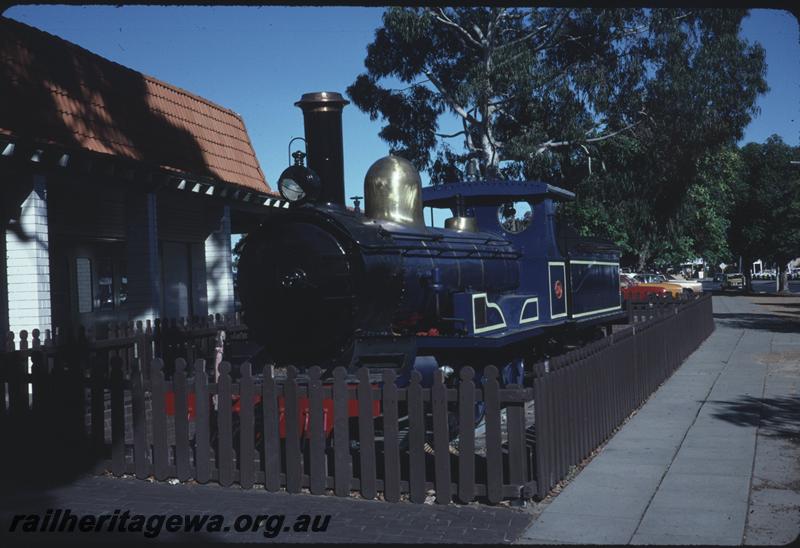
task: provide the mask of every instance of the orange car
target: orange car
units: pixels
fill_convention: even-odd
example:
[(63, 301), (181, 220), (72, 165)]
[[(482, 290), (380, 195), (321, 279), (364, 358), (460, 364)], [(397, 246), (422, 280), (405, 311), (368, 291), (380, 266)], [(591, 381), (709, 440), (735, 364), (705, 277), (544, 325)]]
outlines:
[(668, 282), (665, 276), (658, 274), (653, 274), (648, 273), (644, 274), (638, 274), (633, 278), (639, 287), (646, 287), (663, 288), (668, 293), (674, 297), (678, 297), (684, 292), (684, 288), (681, 285)]
[(653, 283), (641, 282), (632, 275), (624, 274), (620, 274), (620, 291), (624, 301), (646, 301), (652, 296), (662, 297), (668, 295), (676, 296), (682, 292), (682, 288), (673, 284), (663, 283)]
[(633, 277), (625, 274), (620, 274), (620, 290), (623, 301), (646, 301), (651, 295), (662, 296), (668, 294), (665, 288), (637, 284)]

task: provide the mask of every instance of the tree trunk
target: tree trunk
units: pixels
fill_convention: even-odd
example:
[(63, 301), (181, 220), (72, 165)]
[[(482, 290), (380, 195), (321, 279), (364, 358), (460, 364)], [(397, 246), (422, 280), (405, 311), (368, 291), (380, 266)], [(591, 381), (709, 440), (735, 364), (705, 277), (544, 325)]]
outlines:
[(498, 179), (499, 171), (499, 155), (493, 145), (489, 134), (490, 128), (487, 127), (484, 131), (482, 138), (482, 153), (484, 161), (485, 171), (485, 179), (490, 181)]
[[(752, 280), (752, 272), (750, 268), (746, 268), (742, 273), (744, 276), (745, 284), (744, 288), (747, 293), (753, 293)], [(753, 264), (749, 257), (744, 257), (743, 264)]]
[(637, 254), (638, 262), (637, 271), (640, 273), (644, 272), (645, 267), (646, 265), (647, 257), (647, 253), (645, 252), (640, 252)]
[(787, 263), (782, 270), (779, 275), (780, 283), (779, 288), (779, 292), (784, 293), (789, 293), (790, 291), (788, 283), (789, 281), (788, 277), (789, 273), (789, 268)]

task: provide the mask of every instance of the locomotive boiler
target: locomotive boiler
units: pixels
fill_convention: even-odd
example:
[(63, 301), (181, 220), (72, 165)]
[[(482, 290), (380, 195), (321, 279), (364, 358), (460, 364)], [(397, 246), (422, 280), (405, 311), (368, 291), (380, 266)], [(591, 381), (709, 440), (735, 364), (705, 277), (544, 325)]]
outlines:
[[(374, 162), (364, 178), (364, 211), (348, 209), (344, 203), (342, 109), (349, 103), (337, 93), (323, 92), (303, 95), (296, 105), (303, 110), (308, 167), (298, 162), (279, 175), (278, 190), (291, 206), (270, 218), (246, 237), (239, 265), (239, 282), (245, 318), (252, 339), (262, 344), (276, 363), (302, 366), (394, 367), (404, 370), (426, 366), (453, 369), (466, 365), (478, 368), (491, 363), (514, 373), (507, 381), (519, 380), (524, 360), (549, 340), (620, 320), (619, 249), (607, 242), (581, 237), (555, 220), (557, 203), (575, 198), (569, 191), (538, 181), (468, 181), (422, 188), (419, 173), (408, 160), (391, 155)], [(425, 226), (422, 207), (449, 208), (452, 212), (443, 229)], [(526, 204), (527, 214), (521, 218), (514, 207)]]

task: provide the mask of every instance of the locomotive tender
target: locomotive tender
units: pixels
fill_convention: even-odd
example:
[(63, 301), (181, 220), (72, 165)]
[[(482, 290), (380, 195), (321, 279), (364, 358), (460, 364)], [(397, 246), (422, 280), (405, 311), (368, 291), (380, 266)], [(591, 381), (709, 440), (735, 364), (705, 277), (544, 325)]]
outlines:
[[(448, 373), (464, 365), (481, 368), (489, 363), (503, 369), (505, 382), (521, 382), (524, 364), (548, 340), (617, 321), (622, 317), (619, 281), (619, 249), (605, 241), (579, 237), (556, 222), (556, 203), (575, 198), (571, 192), (542, 182), (462, 182), (422, 188), (419, 174), (407, 160), (391, 155), (374, 162), (364, 181), (365, 212), (345, 208), (341, 114), (347, 102), (336, 92), (305, 93), (297, 104), (303, 111), (309, 167), (297, 163), (284, 171), (277, 182), (281, 194), (292, 205), (247, 235), (239, 265), (239, 280), (245, 317), (252, 339), (262, 344), (277, 363), (301, 366), (395, 367), (407, 372), (413, 367), (430, 372), (438, 366)], [(451, 209), (453, 215), (442, 228), (427, 227), (423, 220), (423, 206)], [(515, 204), (529, 204), (530, 210), (523, 219), (515, 218)]]

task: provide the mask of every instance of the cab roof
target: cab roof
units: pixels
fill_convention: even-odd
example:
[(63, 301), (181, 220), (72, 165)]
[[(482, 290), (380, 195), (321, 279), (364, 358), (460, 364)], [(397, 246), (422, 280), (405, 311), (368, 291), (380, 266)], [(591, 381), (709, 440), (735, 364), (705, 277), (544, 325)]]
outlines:
[(509, 201), (509, 199), (531, 200), (552, 199), (563, 201), (575, 199), (575, 194), (562, 188), (539, 181), (473, 181), (465, 182), (448, 183), (422, 188), (423, 205), (427, 207), (448, 207), (452, 205), (457, 195), (461, 195), (465, 205), (491, 205)]

